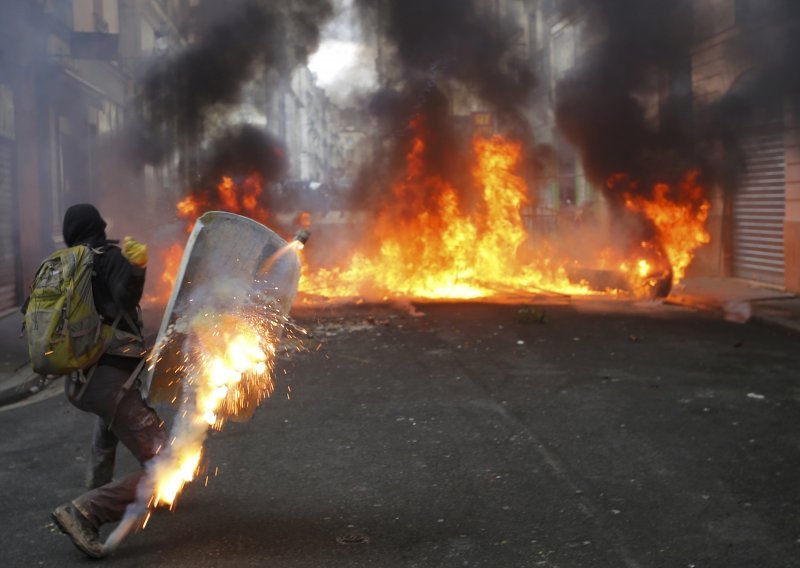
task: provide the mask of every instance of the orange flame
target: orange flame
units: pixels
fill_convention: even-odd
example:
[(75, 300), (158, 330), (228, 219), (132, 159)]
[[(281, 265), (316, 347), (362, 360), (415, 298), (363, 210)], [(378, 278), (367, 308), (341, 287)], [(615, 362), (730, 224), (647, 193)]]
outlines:
[(191, 482), (199, 473), (205, 434), (208, 428), (221, 429), (226, 419), (246, 413), (271, 394), (274, 388), (273, 375), (276, 335), (274, 322), (228, 314), (217, 316), (204, 314), (191, 321), (192, 336), (197, 339), (198, 345), (191, 358), (193, 371), (190, 375), (192, 399), (193, 404), (183, 408), (184, 412), (180, 419), (185, 421), (186, 427), (180, 429), (172, 441), (168, 458), (157, 461), (153, 472), (155, 477), (152, 501), (153, 506), (164, 505), (172, 507), (185, 484)]
[(168, 291), (171, 291), (175, 284), (177, 274), (183, 254), (183, 249), (180, 244), (177, 243), (170, 246), (163, 255), (164, 263), (163, 272), (161, 278), (162, 282), (166, 285)]
[(466, 211), (457, 191), (439, 176), (425, 174), (423, 158), (426, 143), (419, 134), (422, 124), (419, 118), (411, 124), (417, 133), (407, 157), (408, 164), (405, 178), (392, 187), (392, 197), (380, 211), (368, 242), (380, 244), (377, 250), (367, 250), (366, 246), (356, 252), (347, 268), (322, 269), (314, 273), (305, 272), (300, 289), (307, 293), (330, 297), (365, 295), (398, 295), (407, 297), (465, 299), (494, 296), (500, 293), (544, 289), (573, 294), (591, 293), (586, 285), (570, 281), (563, 266), (546, 258), (522, 260), (522, 256), (529, 237), (522, 224), (521, 207), (528, 202), (527, 185), (517, 172), (523, 149), (519, 143), (496, 136), (490, 139), (477, 138), (472, 142), (475, 161), (471, 174), (480, 193), (476, 208)]
[(711, 238), (706, 228), (711, 203), (705, 196), (704, 188), (698, 184), (699, 171), (690, 171), (676, 187), (661, 183), (654, 186), (652, 199), (625, 194), (626, 208), (639, 213), (652, 222), (656, 232), (655, 239), (662, 247), (673, 272), (674, 284), (683, 279), (687, 268), (693, 259), (696, 249), (710, 242)]
[(201, 210), (204, 206), (202, 202), (196, 197), (192, 195), (188, 195), (182, 200), (178, 202), (176, 206), (179, 217), (190, 219), (194, 219), (199, 216)]
[[(415, 135), (410, 144), (404, 177), (391, 186), (391, 193), (375, 217), (373, 225), (346, 265), (314, 270), (304, 264), (300, 290), (310, 296), (334, 298), (361, 296), (376, 298), (391, 296), (431, 299), (471, 299), (537, 291), (573, 295), (620, 292), (616, 288), (625, 288), (635, 296), (652, 296), (655, 289), (682, 280), (697, 248), (711, 241), (706, 226), (710, 205), (694, 171), (675, 187), (659, 183), (647, 198), (632, 192), (635, 185), (624, 173), (613, 176), (608, 181), (610, 187), (627, 184), (631, 188), (624, 193), (626, 207), (652, 224), (654, 236), (630, 250), (605, 249), (584, 268), (611, 271), (627, 281), (598, 292), (581, 278), (589, 277), (581, 264), (566, 253), (559, 254), (542, 238), (535, 243), (523, 224), (521, 210), (529, 203), (528, 186), (519, 173), (522, 150), (521, 144), (499, 136), (473, 139), (471, 173), (478, 197), (467, 207), (460, 197), (463, 193), (440, 176), (426, 173), (425, 122), (420, 116), (410, 123)], [(191, 195), (177, 203), (178, 216), (192, 221), (209, 208), (222, 208), (266, 223), (269, 214), (259, 203), (263, 189), (261, 177), (255, 174), (238, 183), (231, 177), (222, 177), (214, 195)], [(172, 286), (177, 265), (166, 260), (181, 256), (173, 250), (165, 251), (165, 277)], [(308, 227), (311, 217), (303, 211), (296, 219), (297, 226)]]
[[(269, 218), (268, 212), (260, 203), (260, 198), (263, 192), (263, 182), (260, 174), (253, 173), (238, 184), (231, 177), (223, 176), (215, 189), (217, 194), (191, 193), (176, 204), (176, 212), (178, 217), (187, 221), (186, 232), (190, 234), (196, 219), (204, 213), (213, 209), (223, 210), (243, 215), (263, 223)], [(175, 283), (183, 252), (183, 246), (177, 242), (158, 253), (162, 269), (161, 282), (156, 292), (146, 298), (146, 302), (154, 304), (165, 304), (168, 300)]]
[(189, 195), (179, 202), (176, 206), (178, 216), (189, 221), (187, 230), (190, 231), (195, 219), (205, 212), (214, 209), (226, 211), (243, 215), (265, 224), (269, 216), (267, 210), (259, 204), (263, 193), (263, 179), (259, 173), (253, 173), (238, 183), (231, 177), (223, 176), (216, 187), (216, 194), (206, 195), (201, 193)]

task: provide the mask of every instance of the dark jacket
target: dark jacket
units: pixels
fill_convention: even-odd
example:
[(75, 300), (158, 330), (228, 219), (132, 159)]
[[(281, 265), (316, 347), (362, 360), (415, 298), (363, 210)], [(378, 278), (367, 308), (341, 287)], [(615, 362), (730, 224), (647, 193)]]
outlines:
[(93, 296), (98, 312), (110, 326), (122, 308), (139, 329), (132, 329), (130, 324), (123, 317), (118, 326), (120, 330), (141, 334), (141, 328), (137, 308), (142, 296), (145, 278), (145, 269), (134, 266), (123, 256), (120, 248), (107, 240), (105, 232), (106, 224), (95, 207), (88, 204), (70, 206), (65, 214), (63, 228), (64, 243), (69, 247), (84, 244), (98, 251), (94, 258)]
[(119, 247), (112, 245), (107, 245), (103, 250), (102, 254), (95, 255), (95, 275), (93, 279), (93, 295), (96, 307), (107, 323), (113, 322), (121, 308), (127, 313), (130, 320), (136, 324), (136, 329), (132, 329), (126, 319), (122, 318), (119, 324), (119, 329), (141, 335), (141, 325), (137, 308), (142, 296), (145, 278), (145, 269), (131, 265), (123, 255)]

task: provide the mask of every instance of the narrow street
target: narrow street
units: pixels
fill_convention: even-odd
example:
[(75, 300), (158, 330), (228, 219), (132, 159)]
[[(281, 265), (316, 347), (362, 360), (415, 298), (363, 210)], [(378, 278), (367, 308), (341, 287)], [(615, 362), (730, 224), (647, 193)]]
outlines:
[[(797, 333), (752, 322), (743, 326), (676, 306), (603, 301), (556, 305), (512, 305), (456, 303), (300, 308), (293, 315), (310, 332), (305, 351), (280, 361), (276, 391), (248, 423), (229, 424), (206, 443), (209, 483), (196, 482), (184, 491), (174, 512), (158, 511), (144, 532), (132, 536), (106, 564), (115, 566), (426, 567), (796, 567), (800, 548), (799, 432), (800, 428), (800, 353)], [(3, 566), (94, 566), (50, 522), (49, 511), (81, 492), (92, 420), (77, 411), (59, 394), (0, 410)], [(121, 449), (118, 472), (135, 468), (132, 458)]]

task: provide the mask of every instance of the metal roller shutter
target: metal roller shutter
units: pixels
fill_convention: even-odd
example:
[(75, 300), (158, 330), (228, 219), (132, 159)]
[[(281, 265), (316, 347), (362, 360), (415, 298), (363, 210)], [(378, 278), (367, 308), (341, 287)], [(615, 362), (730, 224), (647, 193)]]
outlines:
[(743, 181), (734, 199), (733, 215), (734, 227), (734, 245), (733, 268), (734, 276), (781, 286), (785, 284), (784, 275), (785, 167), (783, 127), (781, 122), (773, 121), (752, 129), (743, 145), (747, 168)]
[(16, 273), (14, 227), (12, 184), (12, 145), (0, 140), (0, 313), (16, 305)]

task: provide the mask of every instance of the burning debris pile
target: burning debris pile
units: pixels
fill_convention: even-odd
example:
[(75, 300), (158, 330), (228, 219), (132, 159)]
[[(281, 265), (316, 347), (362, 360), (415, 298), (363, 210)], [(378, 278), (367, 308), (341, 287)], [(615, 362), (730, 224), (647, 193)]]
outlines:
[[(558, 234), (543, 234), (536, 226), (536, 209), (544, 188), (537, 186), (538, 157), (525, 107), (536, 84), (528, 66), (513, 46), (519, 32), (512, 18), (484, 12), (477, 2), (388, 1), (382, 10), (365, 0), (357, 3), (368, 15), (375, 10), (386, 20), (386, 32), (397, 54), (387, 74), (395, 79), (373, 96), (370, 107), (382, 126), (382, 135), (393, 142), (387, 157), (379, 151), (372, 171), (365, 176), (356, 208), (368, 202), (366, 230), (345, 263), (305, 269), (302, 286), (306, 299), (351, 297), (462, 298), (494, 298), (518, 293), (631, 295), (637, 297), (662, 297), (682, 278), (697, 249), (711, 240), (705, 226), (711, 206), (700, 176), (689, 139), (650, 133), (638, 113), (641, 109), (627, 91), (638, 86), (650, 61), (641, 62), (621, 84), (602, 85), (581, 68), (559, 84), (559, 124), (582, 155), (591, 181), (604, 190), (608, 204), (607, 219), (578, 226), (562, 222)], [(493, 133), (474, 133), (468, 151), (461, 151), (452, 107), (472, 98), (494, 115)], [(645, 58), (673, 48), (669, 28), (664, 42), (641, 56)], [(620, 90), (626, 95), (598, 109), (598, 88), (614, 98)], [(612, 38), (597, 49), (601, 63), (617, 45)], [(590, 11), (599, 30), (610, 10)], [(667, 143), (687, 143), (683, 155), (669, 150)], [(608, 115), (630, 119), (612, 123)], [(674, 44), (685, 40), (683, 32), (674, 37)], [(401, 153), (403, 166), (394, 168)]]
[[(523, 177), (525, 143), (504, 136), (474, 137), (468, 152), (452, 151), (461, 167), (468, 164), (469, 175), (450, 181), (437, 164), (430, 164), (432, 130), (426, 115), (420, 113), (411, 123), (405, 167), (381, 201), (357, 248), (345, 262), (329, 268), (304, 267), (301, 290), (308, 302), (315, 298), (392, 297), (435, 299), (472, 299), (534, 293), (580, 295), (604, 293), (650, 297), (667, 296), (672, 285), (682, 280), (696, 250), (711, 240), (705, 226), (711, 206), (696, 170), (687, 174), (678, 184), (655, 183), (648, 191), (625, 174), (612, 175), (607, 182), (608, 190), (621, 197), (623, 210), (628, 219), (623, 238), (610, 239), (614, 244), (596, 238), (597, 228), (577, 228), (566, 245), (532, 234), (522, 215), (536, 194)], [(235, 178), (223, 175), (218, 183), (190, 193), (176, 204), (176, 214), (190, 229), (197, 216), (213, 208), (237, 213), (264, 223), (270, 218), (264, 180), (257, 172)], [(164, 303), (173, 286), (183, 248), (178, 241), (162, 251), (162, 286), (152, 301)], [(311, 223), (307, 212), (297, 216), (303, 228)], [(568, 248), (573, 245), (590, 252), (582, 256)]]
[[(412, 138), (405, 171), (384, 200), (359, 248), (346, 267), (305, 271), (301, 290), (308, 295), (330, 298), (362, 296), (443, 299), (489, 298), (524, 293), (584, 295), (600, 293), (631, 294), (637, 297), (666, 296), (672, 285), (682, 279), (696, 249), (711, 239), (705, 227), (710, 205), (694, 171), (675, 187), (657, 183), (648, 197), (624, 174), (608, 180), (617, 192), (623, 184), (627, 214), (634, 218), (625, 250), (610, 246), (602, 248), (588, 241), (594, 228), (580, 232), (581, 246), (596, 256), (590, 265), (582, 265), (575, 254), (543, 238), (531, 236), (522, 215), (534, 193), (521, 175), (524, 143), (499, 136), (473, 138), (471, 151), (472, 203), (467, 203), (470, 192), (455, 186), (436, 173), (430, 173), (425, 157), (428, 132), (423, 114), (412, 120)], [(597, 283), (592, 271), (612, 272), (616, 277)]]
[(529, 200), (527, 187), (519, 172), (522, 144), (500, 137), (475, 139), (472, 147), (473, 161), (471, 172), (477, 192), (476, 202), (469, 212), (461, 199), (462, 193), (437, 174), (427, 174), (424, 160), (427, 130), (424, 117), (419, 115), (412, 123), (414, 134), (403, 179), (393, 184), (391, 194), (381, 206), (370, 233), (363, 241), (367, 245), (354, 254), (349, 266), (304, 273), (302, 284), (303, 293), (329, 297), (349, 297), (363, 295), (372, 297), (393, 296), (420, 298), (481, 298), (505, 293), (547, 289), (580, 294), (590, 292), (584, 285), (570, 283), (563, 267), (543, 257), (524, 259), (524, 246), (528, 238), (521, 218), (521, 207)]

